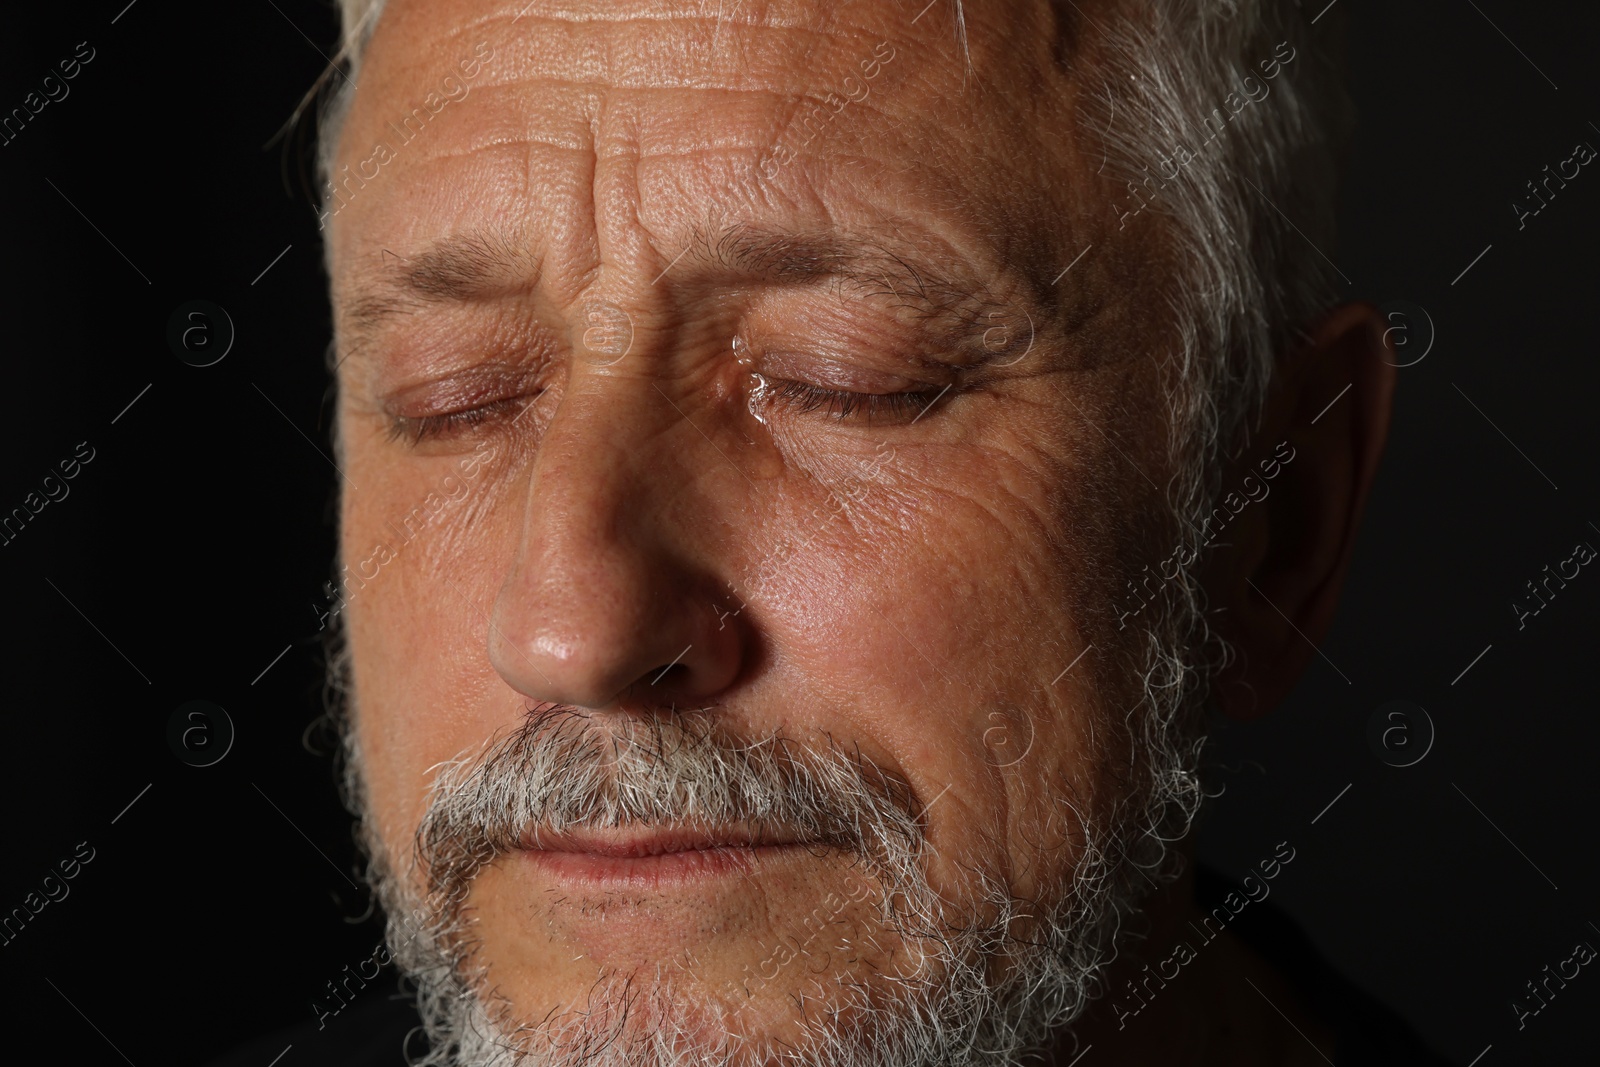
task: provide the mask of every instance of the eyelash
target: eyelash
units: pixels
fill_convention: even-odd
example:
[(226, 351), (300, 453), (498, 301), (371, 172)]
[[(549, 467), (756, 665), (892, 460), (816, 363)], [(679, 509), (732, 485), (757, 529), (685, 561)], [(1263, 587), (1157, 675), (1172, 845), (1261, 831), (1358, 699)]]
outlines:
[(794, 380), (763, 378), (768, 385), (767, 398), (793, 403), (801, 413), (807, 413), (825, 408), (829, 416), (841, 420), (849, 419), (859, 412), (869, 425), (874, 417), (888, 416), (896, 421), (907, 415), (921, 415), (945, 390), (931, 389), (880, 394), (833, 390)]
[(515, 409), (519, 415), (532, 398), (513, 397), (497, 400), (480, 406), (442, 414), (417, 417), (394, 416), (389, 432), (391, 440), (405, 439), (409, 445), (415, 446), (426, 440), (448, 437), (505, 416)]
[[(827, 415), (841, 421), (859, 417), (870, 425), (875, 418), (897, 421), (909, 416), (918, 417), (947, 391), (930, 389), (879, 394), (834, 390), (799, 381), (760, 377), (768, 386), (765, 398), (793, 404), (803, 414), (825, 409)], [(530, 398), (513, 397), (494, 401), (481, 406), (441, 414), (416, 417), (395, 416), (388, 432), (391, 440), (404, 439), (413, 448), (424, 441), (445, 438), (504, 417), (516, 408), (518, 416)]]

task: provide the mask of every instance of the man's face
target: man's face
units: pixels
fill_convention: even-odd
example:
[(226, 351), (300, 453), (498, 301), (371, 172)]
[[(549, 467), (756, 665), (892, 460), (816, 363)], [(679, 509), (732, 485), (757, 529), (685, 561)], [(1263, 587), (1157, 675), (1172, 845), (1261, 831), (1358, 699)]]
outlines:
[[(810, 779), (828, 816), (897, 811), (914, 831), (922, 913), (994, 921), (997, 887), (1023, 907), (1007, 934), (1069, 906), (1091, 837), (1141, 801), (1142, 627), (1118, 627), (1126, 577), (1173, 536), (1155, 487), (1167, 484), (1166, 323), (1127, 294), (1153, 294), (1162, 282), (1111, 212), (1073, 120), (1083, 49), (1049, 11), (967, 3), (968, 70), (947, 3), (570, 4), (390, 2), (366, 54), (342, 139), (329, 232), (339, 348), (343, 552), (360, 771), (375, 844), (413, 900), (441, 887), (410, 861), (442, 764), (458, 786), (508, 737), (535, 754), (561, 722), (606, 754), (557, 810), (547, 793), (579, 770), (570, 747), (539, 766), (541, 799), (506, 800), (491, 781), (468, 811), (557, 812), (567, 836), (534, 825), (482, 836), (457, 870), (458, 961), (499, 1027), (562, 1025), (627, 983), (661, 1017), (740, 1037), (744, 1050), (801, 1044), (821, 1017), (848, 1031), (907, 988), (934, 987), (954, 964), (891, 915), (915, 913), (874, 835), (845, 829), (807, 845), (782, 759), (759, 764), (792, 806), (762, 808), (705, 760), (672, 753), (693, 741), (872, 768), (852, 801), (843, 778)], [(709, 844), (753, 833), (761, 847), (690, 848), (662, 833), (673, 809)], [(628, 793), (630, 773), (681, 776), (655, 801)], [(666, 737), (651, 763), (625, 755)], [(998, 944), (979, 969), (1004, 970)]]

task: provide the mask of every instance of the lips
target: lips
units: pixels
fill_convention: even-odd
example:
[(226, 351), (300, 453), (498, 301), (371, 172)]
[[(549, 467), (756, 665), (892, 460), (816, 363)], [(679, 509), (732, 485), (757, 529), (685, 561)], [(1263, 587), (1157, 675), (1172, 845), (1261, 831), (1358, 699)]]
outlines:
[(809, 845), (794, 836), (744, 825), (715, 828), (629, 826), (606, 828), (579, 828), (556, 833), (542, 831), (525, 836), (522, 847), (533, 868), (569, 887), (597, 890), (628, 889), (653, 892), (689, 892), (736, 885), (730, 878), (755, 876), (766, 863), (804, 860)]
[(530, 851), (584, 854), (603, 858), (636, 859), (686, 852), (741, 848), (749, 849), (802, 843), (796, 837), (740, 825), (718, 829), (702, 829), (679, 827), (587, 827), (559, 832), (535, 831), (525, 838), (522, 847)]

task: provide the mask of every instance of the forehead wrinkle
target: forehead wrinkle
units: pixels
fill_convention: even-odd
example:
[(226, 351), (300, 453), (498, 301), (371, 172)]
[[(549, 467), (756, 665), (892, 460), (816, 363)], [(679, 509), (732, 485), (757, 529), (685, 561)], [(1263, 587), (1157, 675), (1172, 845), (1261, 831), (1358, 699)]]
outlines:
[(847, 39), (866, 31), (860, 23), (843, 23), (839, 17), (848, 5), (832, 0), (815, 0), (793, 14), (778, 10), (782, 5), (772, 3), (754, 4), (735, 3), (731, 12), (719, 1), (716, 12), (660, 11), (660, 5), (646, 6), (632, 12), (616, 14), (617, 3), (602, 5), (605, 10), (595, 11), (592, 4), (584, 11), (570, 5), (543, 5), (554, 10), (533, 11), (539, 4), (535, 1), (518, 8), (514, 15), (504, 11), (485, 16), (473, 25), (483, 25), (509, 18), (511, 23), (526, 22), (587, 28), (598, 24), (620, 29), (636, 27), (681, 26), (706, 30), (702, 35), (708, 40), (717, 40), (720, 32), (731, 26), (746, 30), (768, 30), (798, 32), (837, 39)]
[[(618, 16), (609, 8), (601, 12), (577, 10), (581, 5), (539, 4), (540, 12), (525, 15), (531, 26), (543, 25), (544, 11), (565, 11), (574, 30), (571, 36), (581, 43), (584, 24), (623, 25), (630, 23), (665, 25), (671, 23), (714, 22), (755, 30), (749, 37), (736, 37), (730, 54), (754, 49), (761, 51), (777, 47), (778, 30), (790, 24), (806, 35), (804, 41), (790, 41), (789, 55), (811, 56), (822, 50), (822, 60), (854, 40), (875, 36), (858, 27), (852, 36), (840, 32), (840, 9), (806, 8), (796, 15), (792, 5), (762, 5), (745, 9), (735, 9), (736, 19), (720, 13), (716, 19), (691, 12), (684, 15)], [(915, 260), (902, 257), (899, 262), (892, 261), (880, 245), (879, 271), (869, 274), (866, 261), (855, 265), (856, 270), (835, 272), (838, 282), (851, 285), (864, 294), (905, 301), (909, 307), (947, 310), (957, 297), (969, 297), (973, 304), (993, 295), (980, 288), (951, 284), (941, 274), (916, 268)], [(786, 117), (781, 108), (765, 123), (751, 124), (743, 131), (751, 142), (764, 143), (775, 134), (778, 139), (796, 113), (825, 102), (817, 95), (816, 67), (805, 73), (804, 87), (788, 88), (782, 86), (742, 84), (726, 88), (708, 85), (703, 77), (692, 82), (694, 92), (718, 94), (777, 97), (794, 109)], [(626, 152), (640, 166), (668, 157), (688, 158), (719, 155), (731, 151), (735, 146), (728, 144), (700, 144), (675, 151), (642, 151), (636, 139), (625, 148), (600, 142), (581, 146), (546, 142), (541, 138), (524, 137), (488, 142), (464, 150), (433, 157), (437, 160), (505, 146), (515, 147), (519, 139), (527, 151), (555, 149), (555, 154), (600, 148), (600, 159), (609, 159), (615, 152)], [(1058, 273), (1052, 250), (1041, 257), (1041, 263), (1015, 262), (1019, 250), (992, 248), (1007, 269), (994, 268), (995, 279), (1005, 276), (1007, 295), (1030, 296), (1029, 309), (1059, 310), (1061, 291), (1049, 288), (1049, 279)], [(606, 89), (621, 102), (642, 91), (622, 85), (587, 82), (566, 82), (548, 73), (525, 78), (512, 74), (504, 81), (478, 85), (474, 94), (510, 92), (519, 94), (544, 89), (548, 95), (556, 95), (568, 84), (577, 96), (595, 89)], [(434, 296), (428, 289), (443, 290), (462, 281), (441, 275), (438, 285), (428, 284), (434, 279), (422, 278), (424, 284), (409, 292), (399, 286), (385, 298), (350, 303), (353, 310), (373, 312), (367, 317), (372, 323), (395, 314), (414, 312), (427, 302), (415, 299), (417, 295)], [(999, 30), (998, 37), (988, 43), (998, 47), (1022, 33), (1027, 19), (1007, 20), (998, 27), (992, 25), (994, 8), (983, 8), (992, 17), (984, 21), (983, 30)], [(853, 119), (871, 118), (881, 122), (894, 122), (889, 112), (878, 107), (880, 100), (889, 100), (876, 94), (871, 99), (855, 102), (850, 113)], [(563, 54), (575, 54), (570, 48), (563, 51), (558, 40), (518, 65), (523, 67), (531, 58), (537, 66), (540, 60), (560, 60)], [(512, 21), (510, 11), (474, 18), (471, 26), (487, 27)], [(398, 6), (404, 5), (405, 15), (413, 21), (438, 22), (405, 0), (390, 0)], [(899, 31), (886, 26), (883, 33), (898, 44), (910, 44)], [(793, 175), (813, 168), (804, 160), (796, 164)], [(836, 158), (822, 161), (835, 168), (848, 160)], [(672, 74), (674, 65), (669, 63), (655, 74)], [(979, 156), (988, 159), (989, 153), (979, 144)], [(975, 35), (975, 40), (988, 40), (993, 34)], [(881, 165), (885, 160), (869, 156), (863, 157)], [(520, 25), (512, 30), (518, 36), (524, 36)], [(1013, 289), (1012, 282), (1020, 279), (1024, 284)], [(452, 28), (452, 37), (460, 31), (459, 24)], [(1030, 238), (1015, 234), (1025, 245)], [(844, 14), (854, 15), (857, 9), (850, 7)], [(979, 49), (980, 68), (984, 51)], [(1040, 274), (1045, 265), (1053, 268)], [(977, 6), (972, 4), (972, 13), (977, 14)], [(397, 39), (391, 35), (389, 44)]]
[[(435, 42), (425, 54), (395, 63), (389, 39), (418, 33), (434, 42), (464, 40), (474, 30), (493, 35), (500, 46), (493, 64), (516, 82), (527, 75), (562, 76), (575, 83), (610, 89), (710, 88), (718, 86), (717, 75), (726, 76), (725, 88), (743, 88), (755, 80), (777, 81), (813, 76), (819, 66), (854, 62), (859, 42), (884, 36), (881, 28), (857, 21), (846, 22), (829, 3), (812, 4), (792, 15), (773, 9), (784, 5), (761, 4), (759, 15), (746, 8), (738, 20), (721, 11), (705, 13), (646, 10), (628, 13), (582, 10), (570, 5), (550, 5), (555, 10), (535, 11), (513, 0), (507, 9), (479, 16), (466, 24), (442, 22), (421, 4), (390, 0), (365, 54), (368, 68), (384, 67), (385, 80), (426, 83), (426, 73), (449, 48)], [(711, 47), (731, 25), (737, 30), (729, 47)]]

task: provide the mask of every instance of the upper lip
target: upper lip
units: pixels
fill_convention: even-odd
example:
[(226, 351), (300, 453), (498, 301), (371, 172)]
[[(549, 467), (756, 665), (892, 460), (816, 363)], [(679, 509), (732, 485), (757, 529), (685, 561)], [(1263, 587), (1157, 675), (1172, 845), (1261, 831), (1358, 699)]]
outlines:
[(799, 838), (776, 831), (741, 824), (717, 828), (628, 826), (572, 828), (558, 833), (547, 830), (532, 831), (524, 837), (523, 847), (528, 850), (579, 853), (618, 858), (638, 858), (685, 851), (740, 847), (750, 848), (798, 843)]

